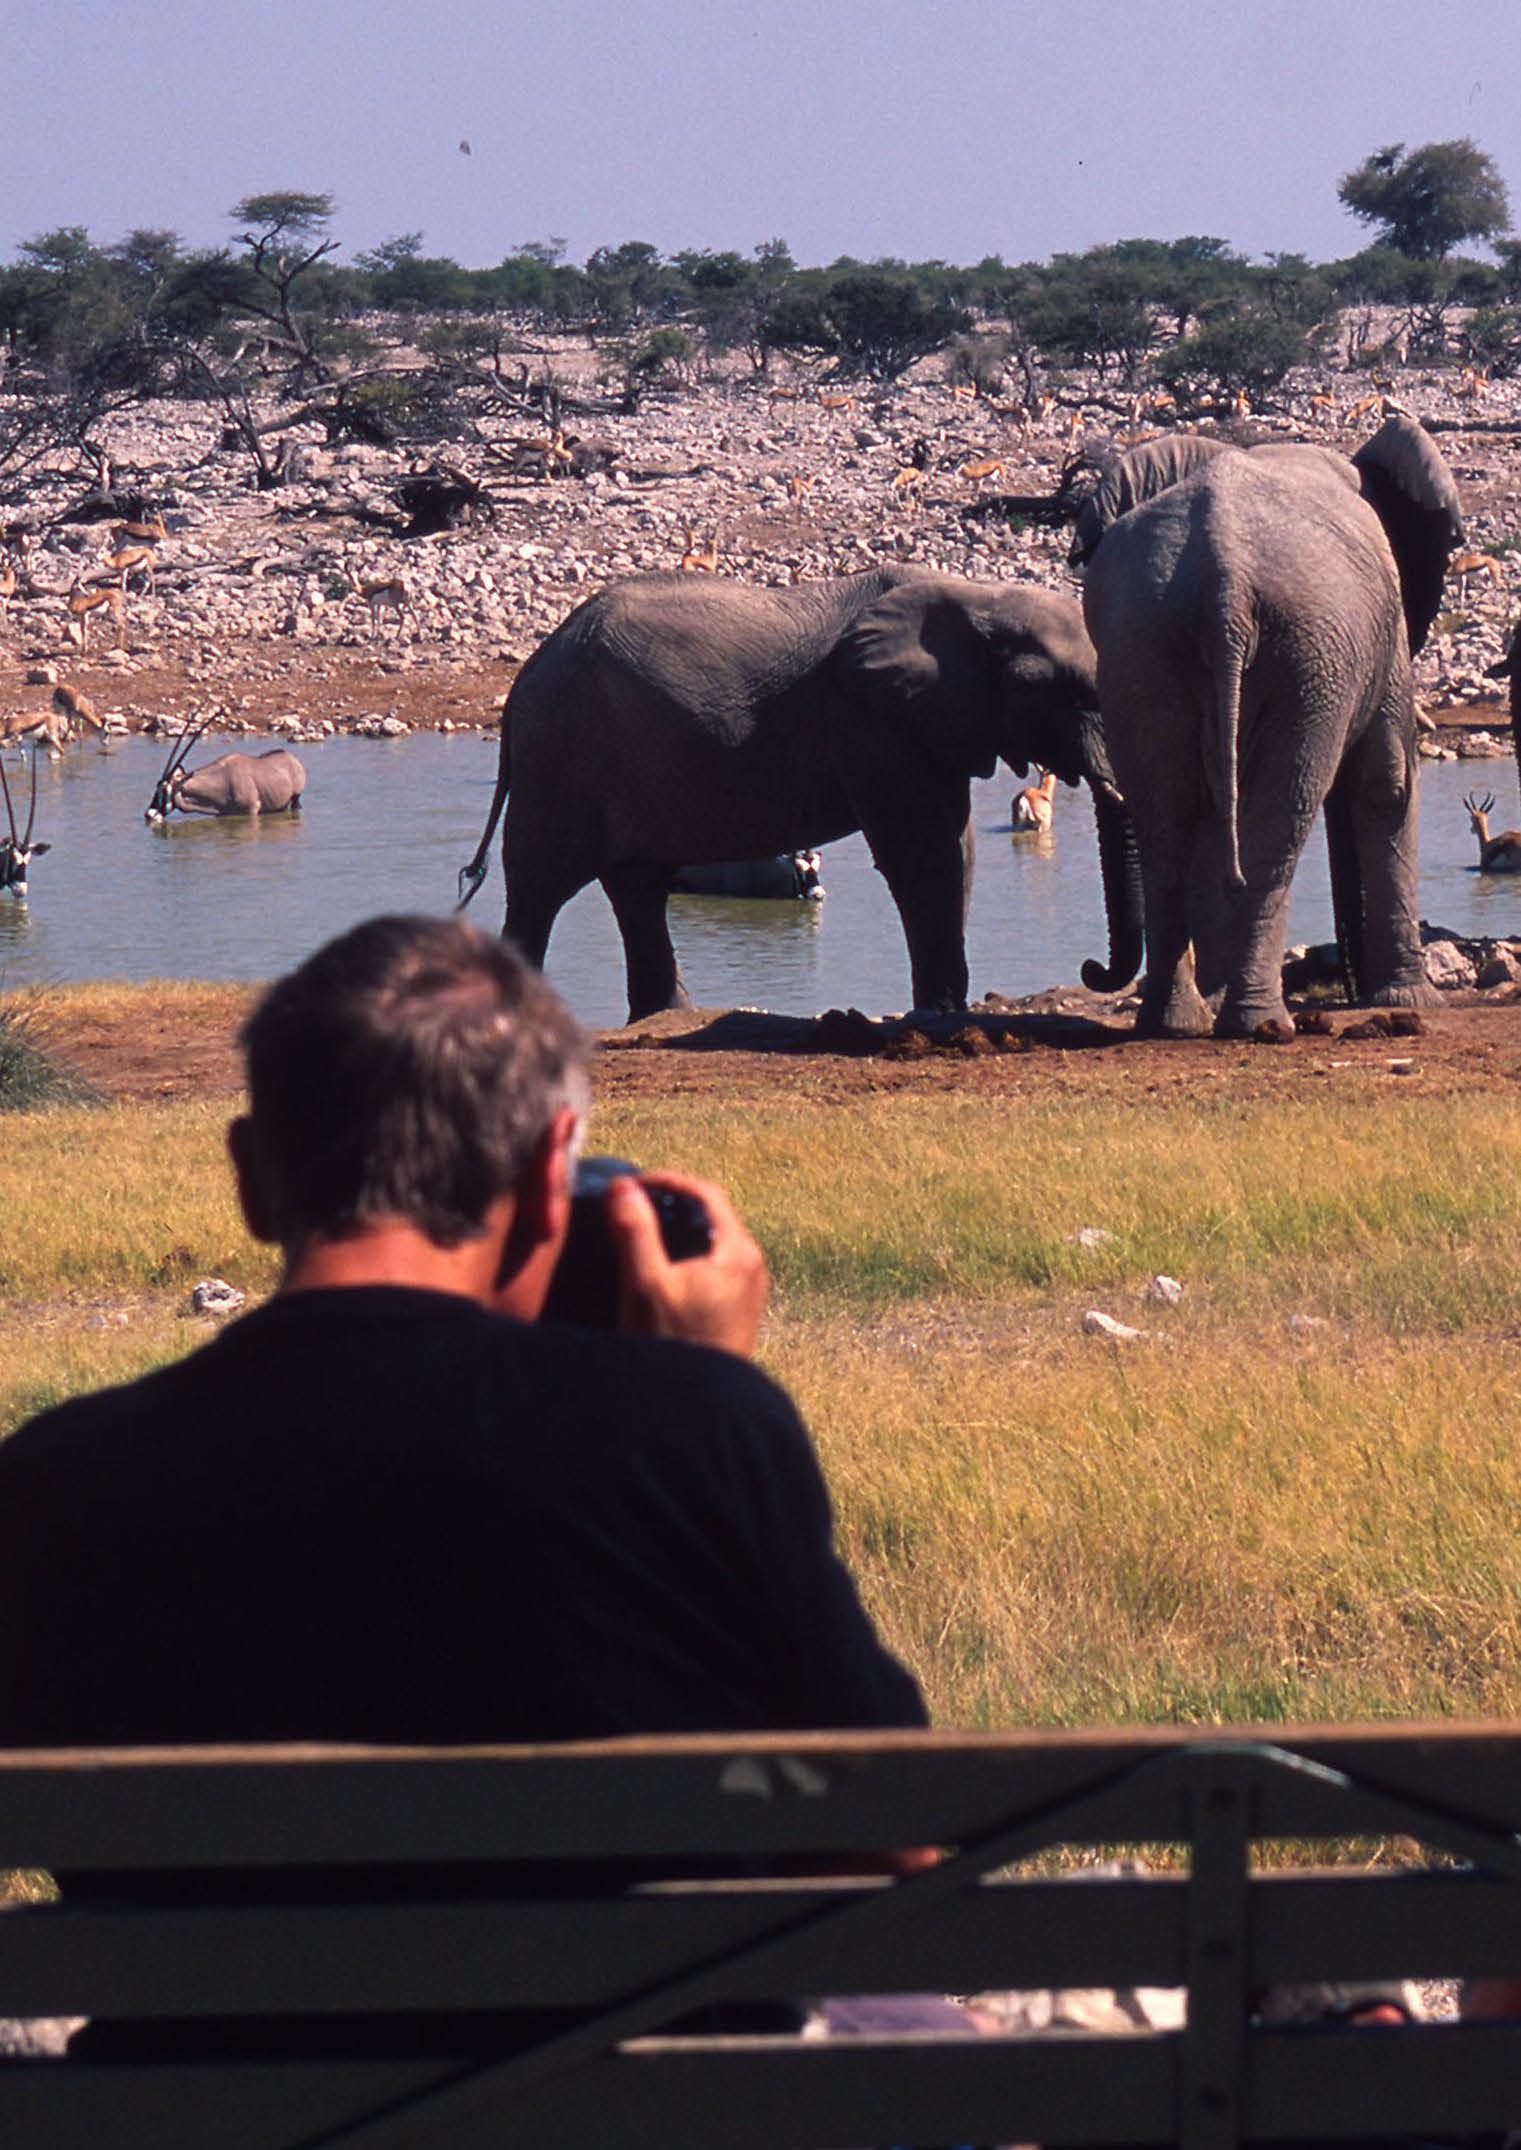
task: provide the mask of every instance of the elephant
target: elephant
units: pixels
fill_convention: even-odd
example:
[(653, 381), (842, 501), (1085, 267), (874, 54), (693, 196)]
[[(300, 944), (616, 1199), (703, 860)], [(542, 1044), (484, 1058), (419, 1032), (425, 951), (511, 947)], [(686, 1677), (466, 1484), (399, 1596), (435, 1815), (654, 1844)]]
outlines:
[(749, 900), (799, 900), (822, 903), (826, 895), (821, 880), (821, 861), (818, 852), (810, 850), (747, 860), (729, 861), (708, 865), (685, 865), (678, 869), (671, 883), (671, 893)]
[(765, 589), (718, 577), (666, 574), (628, 578), (582, 604), (532, 653), (504, 705), (497, 786), (478, 852), (459, 877), (462, 904), (478, 889), (509, 785), (504, 846), (508, 931), (534, 963), (542, 963), (556, 913), (580, 888), (598, 879), (613, 905), (624, 943), (630, 1020), (689, 1002), (666, 927), (666, 898), (677, 867), (813, 848), (861, 829), (895, 900), (908, 945), (914, 1006), (943, 1012), (965, 1006), (968, 982), (964, 935), (973, 861), (969, 782), (1004, 757), (1022, 775), (1032, 759), (1093, 790), (1109, 919), (1110, 965), (1088, 964), (1086, 982), (1110, 990), (1132, 979), (1140, 962), (1141, 895), (1133, 838), (1102, 744), (1092, 651), (1075, 602), (1033, 587), (980, 583), (884, 566), (858, 576)]
[(222, 818), (299, 810), (307, 776), (303, 763), (286, 748), (273, 748), (258, 756), (230, 751), (188, 774), (183, 765), (187, 755), (212, 720), (208, 719), (176, 740), (143, 818), (151, 825), (162, 825), (173, 810)]
[(1416, 717), (1409, 666), (1440, 606), (1446, 560), (1464, 536), (1456, 487), (1436, 448), (1415, 421), (1396, 413), (1351, 460), (1313, 446), (1273, 443), (1247, 449), (1198, 438), (1139, 447), (1102, 484), (1080, 518), (1072, 556), (1085, 564), (1084, 616), (1096, 648), (1104, 731), (1117, 781), (1133, 814), (1144, 887), (1147, 973), (1137, 1027), (1148, 1034), (1293, 1035), (1280, 980), (1289, 881), (1317, 811), (1325, 811), (1337, 932), (1350, 997), (1403, 1006), (1427, 999), (1416, 907)]

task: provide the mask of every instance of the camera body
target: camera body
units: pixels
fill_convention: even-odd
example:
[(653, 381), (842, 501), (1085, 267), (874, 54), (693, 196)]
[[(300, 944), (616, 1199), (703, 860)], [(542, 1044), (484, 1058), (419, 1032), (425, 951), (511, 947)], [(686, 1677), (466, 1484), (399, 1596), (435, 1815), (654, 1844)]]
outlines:
[[(572, 1191), (571, 1221), (567, 1239), (553, 1277), (541, 1319), (610, 1328), (616, 1320), (618, 1288), (616, 1259), (602, 1201), (608, 1186), (619, 1177), (640, 1177), (638, 1166), (616, 1157), (595, 1156), (579, 1159)], [(711, 1218), (698, 1198), (678, 1190), (648, 1186), (644, 1189), (657, 1213), (664, 1250), (672, 1262), (699, 1257), (711, 1251), (713, 1238)]]

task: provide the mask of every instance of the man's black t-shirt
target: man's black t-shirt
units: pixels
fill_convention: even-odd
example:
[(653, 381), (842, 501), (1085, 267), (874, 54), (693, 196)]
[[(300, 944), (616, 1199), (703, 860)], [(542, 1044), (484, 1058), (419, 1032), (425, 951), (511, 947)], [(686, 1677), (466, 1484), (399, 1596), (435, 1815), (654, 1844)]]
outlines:
[(322, 1739), (409, 1743), (530, 1742), (647, 1732), (915, 1725), (925, 1720), (915, 1682), (881, 1647), (833, 1550), (829, 1501), (807, 1436), (785, 1395), (745, 1362), (689, 1346), (504, 1320), (452, 1294), (370, 1287), (279, 1296), (185, 1360), (131, 1385), (60, 1406), (0, 1443), (0, 1746)]

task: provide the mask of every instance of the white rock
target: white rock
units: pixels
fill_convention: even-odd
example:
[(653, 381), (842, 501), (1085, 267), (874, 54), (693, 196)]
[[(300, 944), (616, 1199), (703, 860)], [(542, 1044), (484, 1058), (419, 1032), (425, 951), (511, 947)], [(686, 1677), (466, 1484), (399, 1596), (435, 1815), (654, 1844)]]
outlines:
[(1146, 1332), (1123, 1323), (1099, 1310), (1088, 1310), (1082, 1317), (1081, 1327), (1085, 1334), (1103, 1336), (1113, 1341), (1126, 1343), (1142, 1339)]
[(1144, 1296), (1148, 1301), (1172, 1306), (1179, 1305), (1183, 1296), (1183, 1286), (1175, 1279), (1159, 1272), (1151, 1278), (1146, 1288)]
[(1089, 1252), (1117, 1243), (1117, 1235), (1107, 1229), (1093, 1226), (1085, 1226), (1069, 1236), (1068, 1243)]
[(1476, 966), (1453, 941), (1432, 942), (1422, 950), (1426, 977), (1437, 987), (1450, 989), (1474, 985), (1477, 975)]
[(190, 1297), (191, 1309), (194, 1313), (225, 1317), (245, 1305), (246, 1294), (219, 1278), (200, 1280), (193, 1288)]

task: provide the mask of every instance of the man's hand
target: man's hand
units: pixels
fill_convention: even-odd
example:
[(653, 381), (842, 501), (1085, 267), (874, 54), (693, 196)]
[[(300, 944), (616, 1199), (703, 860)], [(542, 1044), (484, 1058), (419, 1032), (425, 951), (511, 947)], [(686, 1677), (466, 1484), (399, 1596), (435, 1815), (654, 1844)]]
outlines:
[(605, 1194), (606, 1217), (618, 1265), (619, 1303), (617, 1327), (622, 1333), (658, 1336), (702, 1344), (748, 1357), (753, 1351), (769, 1287), (764, 1257), (721, 1188), (712, 1183), (669, 1172), (642, 1174), (643, 1181), (696, 1196), (712, 1223), (713, 1245), (708, 1254), (673, 1263), (664, 1250), (657, 1215), (639, 1180), (626, 1177), (615, 1180)]

